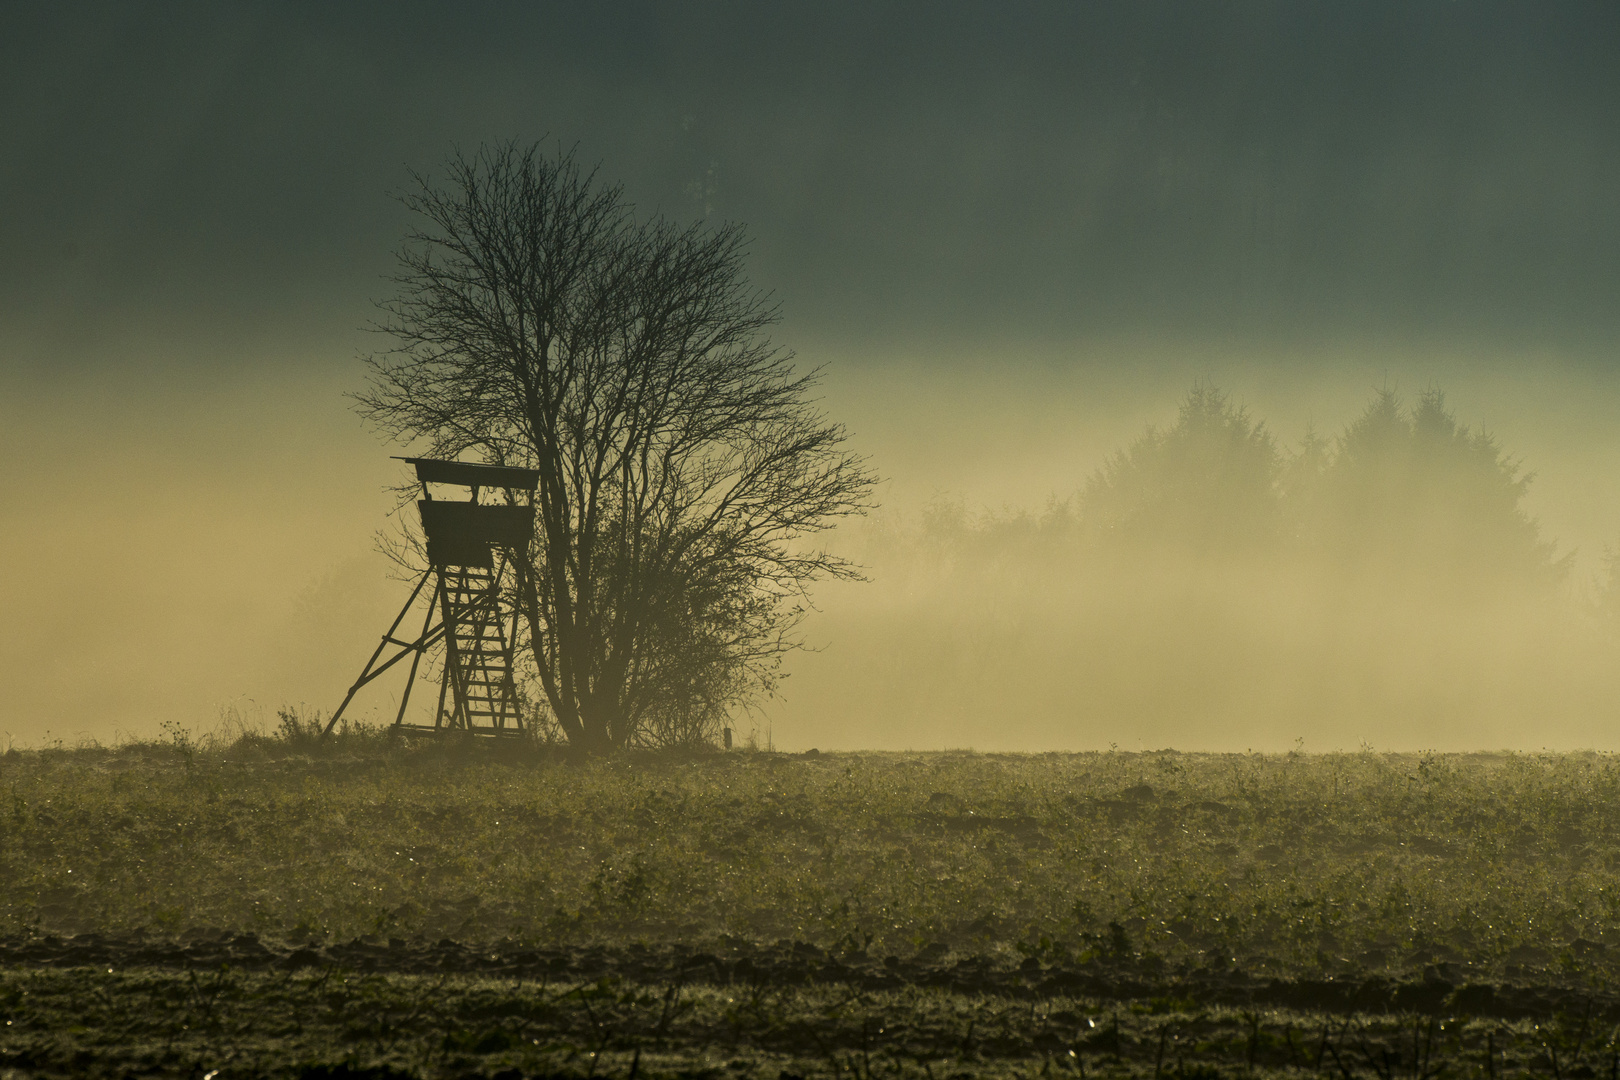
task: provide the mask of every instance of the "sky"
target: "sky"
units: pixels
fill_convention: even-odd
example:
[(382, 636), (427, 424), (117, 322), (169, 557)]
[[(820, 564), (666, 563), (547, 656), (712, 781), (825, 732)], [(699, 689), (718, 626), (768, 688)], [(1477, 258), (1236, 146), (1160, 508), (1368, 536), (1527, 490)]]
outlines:
[[(1193, 380), (1216, 382), (1291, 441), (1310, 423), (1337, 432), (1378, 386), (1444, 386), (1462, 422), (1485, 425), (1537, 475), (1528, 506), (1590, 576), (1620, 529), (1620, 368), (1614, 348), (1620, 325), (1620, 10), (1607, 3), (1318, 3), (807, 4), (10, 4), (0, 21), (0, 560), (0, 737), (24, 743), (155, 734), (163, 723), (208, 727), (224, 714), (270, 716), (286, 704), (329, 709), (391, 615), (400, 589), (374, 551), (403, 453), (363, 427), (344, 395), (363, 385), (359, 356), (387, 345), (370, 327), (409, 216), (390, 196), (457, 150), (509, 139), (571, 149), (647, 214), (747, 224), (751, 278), (783, 305), (774, 339), (823, 372), (824, 404), (885, 479), (879, 498), (902, 516), (942, 495), (997, 509), (1068, 497), (1109, 451), (1168, 418)], [(927, 730), (829, 718), (823, 687), (837, 680), (836, 611), (824, 608), (823, 651), (802, 660), (801, 693), (767, 709), (770, 737), (785, 745), (926, 745)], [(1131, 731), (1046, 724), (1006, 748), (1130, 745)], [(1604, 737), (1585, 728), (1560, 737), (1589, 745)]]

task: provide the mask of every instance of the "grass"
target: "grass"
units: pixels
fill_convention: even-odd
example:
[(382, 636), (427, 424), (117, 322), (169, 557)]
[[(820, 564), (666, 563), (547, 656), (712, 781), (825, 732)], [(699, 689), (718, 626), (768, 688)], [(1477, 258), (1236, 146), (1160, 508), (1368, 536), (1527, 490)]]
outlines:
[[(69, 1038), (48, 1013), (194, 993), (199, 970), (223, 980), (219, 1006), (242, 1026), (235, 1072), (304, 1068), (315, 1047), (369, 1046), (357, 1061), (426, 1076), (475, 1067), (590, 1075), (601, 1053), (644, 1053), (647, 1075), (721, 1066), (727, 1044), (755, 1075), (862, 1070), (880, 1050), (892, 1073), (930, 1075), (928, 1062), (974, 1056), (968, 1075), (1064, 1061), (1070, 1049), (1091, 1047), (1096, 1070), (1165, 1075), (1153, 1041), (1223, 1031), (1181, 1046), (1183, 1067), (1377, 1075), (1375, 1048), (1422, 1036), (1451, 1069), (1477, 1072), (1500, 1037), (1503, 1070), (1540, 1070), (1550, 1030), (1569, 1030), (1556, 1080), (1609, 1073), (1606, 990), (1620, 974), (1620, 761), (1607, 755), (1186, 755), (1169, 752), (1044, 755), (730, 753), (572, 763), (546, 746), (400, 742), (358, 728), (320, 741), (296, 717), (277, 734), (197, 740), (176, 728), (161, 742), (0, 754), (0, 932), (14, 960), (0, 959), (0, 1009), (19, 1024), (0, 1037), (18, 1067), (67, 1070), (107, 1059), (172, 1071), (220, 1041), (171, 1031), (160, 1055), (139, 1031), (157, 1026), (85, 1018)], [(1261, 987), (1274, 978), (1294, 985), (1535, 986), (1562, 988), (1537, 1027), (1466, 1026), (1462, 997), (1438, 995), (1425, 1007), (1448, 1034), (1406, 1032), (1398, 992), (1382, 1018), (1251, 1007), (1252, 1024), (1221, 1003), (1221, 985)], [(327, 974), (280, 972), (203, 961), (115, 963), (22, 961), (28, 943), (78, 934), (132, 943), (213, 939), (246, 932), (283, 950), (312, 944)], [(446, 938), (501, 955), (537, 948), (619, 958), (541, 992), (484, 971), (434, 976), (409, 963), (366, 973), (351, 971), (342, 943), (397, 949)], [(1113, 1058), (1086, 1031), (1019, 1028), (994, 1055), (930, 1034), (901, 1053), (886, 1032), (923, 1030), (937, 1013), (984, 1026), (1013, 1011), (1094, 1019), (1134, 1007)], [(804, 948), (844, 974), (767, 979), (741, 967), (691, 980), (643, 971), (633, 957), (671, 949)], [(1338, 1025), (1343, 1054), (1366, 1051), (1341, 1069), (1282, 1054), (1231, 1050), (1264, 1027), (1277, 1038)], [(355, 1029), (356, 1002), (376, 993), (382, 1017), (440, 992), (455, 997), (436, 1014), (446, 1029)], [(487, 1000), (531, 1001), (527, 1044), (479, 1044)], [(677, 984), (695, 1010), (688, 1035), (649, 1041), (649, 1017)], [(721, 1038), (729, 985), (776, 1002)], [(311, 1043), (275, 1019), (277, 994), (299, 999)], [(628, 1009), (597, 1052), (585, 1018)], [(1139, 989), (1102, 994), (1090, 971)], [(1571, 994), (1586, 995), (1585, 1017), (1564, 1016)], [(1196, 1001), (1174, 996), (1195, 983), (1210, 992)], [(772, 1042), (786, 1028), (822, 1036)], [(318, 1004), (342, 985), (349, 1004)]]
[(111, 749), (12, 751), (0, 758), (5, 845), (0, 850), (0, 935), (223, 928), (318, 940), (398, 936), (558, 943), (783, 938), (905, 956), (932, 945), (959, 951), (1082, 955), (1111, 949), (1172, 968), (1224, 965), (1291, 975), (1410, 970), (1441, 961), (1498, 973), (1540, 967), (1574, 977), (1608, 975), (1620, 957), (1620, 762), (1603, 755), (1204, 755), (1112, 753), (1038, 756), (748, 753), (568, 764), (537, 748), (393, 742), (358, 733), (331, 741), (249, 738), (209, 751), (181, 740)]

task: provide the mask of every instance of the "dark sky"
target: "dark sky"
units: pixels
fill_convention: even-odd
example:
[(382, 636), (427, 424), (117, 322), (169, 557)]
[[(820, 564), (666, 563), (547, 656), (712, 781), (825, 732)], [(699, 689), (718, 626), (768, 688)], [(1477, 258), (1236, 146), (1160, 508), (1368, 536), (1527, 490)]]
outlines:
[(430, 169), (454, 146), (507, 138), (574, 144), (649, 211), (744, 220), (756, 238), (753, 274), (783, 299), (793, 330), (817, 339), (1044, 338), (1154, 331), (1292, 340), (1372, 333), (1549, 342), (1601, 354), (1620, 314), (1620, 63), (1620, 9), (1611, 3), (1297, 2), (1286, 3), (818, 4), (209, 4), (9, 5), (0, 20), (0, 249), (0, 312), (8, 329), (7, 365), (116, 364), (96, 344), (136, 323), (195, 341), (354, 329), (366, 320), (403, 220), (385, 194), (403, 184), (406, 165)]

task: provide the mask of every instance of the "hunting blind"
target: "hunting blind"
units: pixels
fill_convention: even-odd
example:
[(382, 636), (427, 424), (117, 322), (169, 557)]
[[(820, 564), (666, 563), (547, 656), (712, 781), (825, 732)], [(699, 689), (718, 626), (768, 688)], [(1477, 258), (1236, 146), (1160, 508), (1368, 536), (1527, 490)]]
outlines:
[[(402, 458), (414, 468), (423, 492), (419, 507), (428, 564), (406, 602), (324, 730), (330, 733), (359, 690), (410, 656), (410, 670), (393, 728), (436, 732), (455, 730), (483, 736), (514, 736), (524, 728), (513, 672), (516, 614), (504, 600), (514, 558), (523, 558), (533, 531), (534, 507), (513, 500), (512, 493), (536, 490), (539, 470), (423, 458)], [(432, 724), (405, 722), (407, 707), (423, 656), (442, 642), (444, 652), (438, 702)], [(395, 635), (430, 581), (433, 589), (420, 634), (410, 642)], [(469, 488), (468, 500), (434, 500), (430, 484)], [(487, 504), (478, 501), (485, 489), (507, 492), (507, 502)], [(390, 647), (399, 650), (384, 659)]]

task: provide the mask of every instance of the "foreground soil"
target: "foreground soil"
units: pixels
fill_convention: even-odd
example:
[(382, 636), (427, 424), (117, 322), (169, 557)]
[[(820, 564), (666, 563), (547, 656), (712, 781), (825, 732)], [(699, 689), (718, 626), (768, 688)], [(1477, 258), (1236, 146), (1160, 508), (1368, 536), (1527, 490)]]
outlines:
[(1612, 1077), (1620, 1066), (1620, 992), (1605, 987), (1454, 982), (1443, 965), (1418, 980), (1261, 978), (1238, 971), (1145, 972), (1129, 958), (1013, 965), (937, 951), (904, 958), (830, 953), (806, 943), (715, 942), (711, 947), (471, 948), (451, 941), (286, 945), (243, 935), (198, 936), (188, 942), (84, 935), (0, 943), (0, 1076), (410, 1077), (647, 1076), (807, 1077), (1069, 1075), (1212, 1077), (1272, 1074), (1378, 1078), (1462, 1076)]

